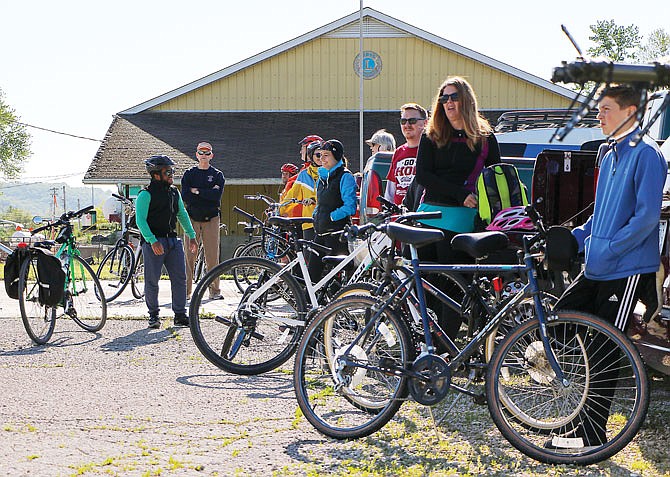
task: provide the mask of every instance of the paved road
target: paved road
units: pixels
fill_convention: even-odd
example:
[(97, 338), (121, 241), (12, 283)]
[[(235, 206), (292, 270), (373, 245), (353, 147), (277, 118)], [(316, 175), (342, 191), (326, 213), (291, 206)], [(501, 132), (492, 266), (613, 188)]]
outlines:
[[(256, 377), (242, 377), (224, 373), (205, 360), (194, 346), (188, 328), (148, 330), (144, 319), (111, 319), (98, 334), (85, 333), (70, 320), (58, 320), (53, 338), (47, 346), (34, 346), (23, 329), (16, 301), (8, 299), (2, 290), (0, 299), (0, 475), (97, 475), (159, 475), (230, 475), (237, 472), (265, 476), (284, 468), (299, 476), (316, 467), (322, 469), (332, 457), (320, 456), (319, 446), (326, 442), (304, 422), (294, 430), (296, 405), (288, 363), (285, 370)], [(144, 305), (125, 292), (118, 301), (109, 305), (110, 316), (145, 316)], [(169, 290), (164, 282), (160, 302), (169, 306)], [(167, 309), (162, 315), (171, 316)]]

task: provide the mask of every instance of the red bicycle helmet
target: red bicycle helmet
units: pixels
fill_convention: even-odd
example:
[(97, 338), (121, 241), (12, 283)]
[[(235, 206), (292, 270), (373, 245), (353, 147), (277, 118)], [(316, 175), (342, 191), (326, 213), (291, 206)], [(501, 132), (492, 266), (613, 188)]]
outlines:
[(305, 137), (297, 144), (301, 146), (303, 145), (307, 145), (315, 141), (323, 141), (323, 140), (320, 136), (316, 135), (309, 135)]
[(530, 218), (526, 215), (524, 206), (516, 206), (504, 209), (497, 214), (491, 223), (485, 229), (489, 231), (496, 231), (525, 230), (531, 231), (536, 229), (535, 228)]
[(281, 172), (287, 172), (293, 175), (297, 174), (299, 170), (299, 168), (295, 165), (291, 163), (286, 163), (281, 166)]

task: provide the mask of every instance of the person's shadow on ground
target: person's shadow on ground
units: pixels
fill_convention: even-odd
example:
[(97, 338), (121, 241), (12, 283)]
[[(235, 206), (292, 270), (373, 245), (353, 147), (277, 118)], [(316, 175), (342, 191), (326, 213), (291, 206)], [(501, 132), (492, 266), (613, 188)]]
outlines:
[(108, 352), (131, 351), (141, 346), (157, 344), (168, 340), (174, 338), (174, 328), (170, 327), (158, 330), (146, 328), (137, 330), (125, 336), (118, 337), (108, 342), (101, 345), (101, 350)]

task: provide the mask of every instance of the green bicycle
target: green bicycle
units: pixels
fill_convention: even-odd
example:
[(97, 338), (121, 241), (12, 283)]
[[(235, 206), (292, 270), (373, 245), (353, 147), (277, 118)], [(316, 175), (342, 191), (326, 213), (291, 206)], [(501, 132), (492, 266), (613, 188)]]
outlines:
[[(32, 235), (45, 230), (59, 228), (55, 241), (47, 240), (24, 245), (28, 253), (20, 268), (18, 297), (23, 324), (30, 338), (37, 344), (46, 344), (52, 336), (57, 318), (68, 316), (86, 331), (96, 332), (103, 328), (107, 318), (107, 310), (106, 301), (100, 281), (87, 261), (81, 257), (74, 235), (72, 221), (93, 209), (93, 205), (75, 212), (69, 211), (56, 220), (33, 230)], [(46, 303), (44, 297), (40, 295), (40, 288), (48, 287), (49, 277), (40, 276), (38, 265), (40, 254), (49, 253), (43, 251), (53, 249), (58, 244), (60, 245), (54, 256), (60, 260), (65, 276), (62, 298), (56, 306)], [(46, 222), (40, 217), (35, 217), (32, 222), (39, 224)]]

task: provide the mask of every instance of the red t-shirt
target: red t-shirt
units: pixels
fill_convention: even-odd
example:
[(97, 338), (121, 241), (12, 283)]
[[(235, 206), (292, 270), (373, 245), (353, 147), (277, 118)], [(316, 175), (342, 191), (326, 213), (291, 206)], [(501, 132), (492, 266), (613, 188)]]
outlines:
[(396, 186), (394, 198), (394, 203), (399, 206), (405, 197), (410, 184), (415, 176), (416, 167), (416, 159), (418, 147), (410, 147), (405, 143), (396, 149), (393, 155), (391, 166), (387, 175), (387, 180), (394, 182)]

